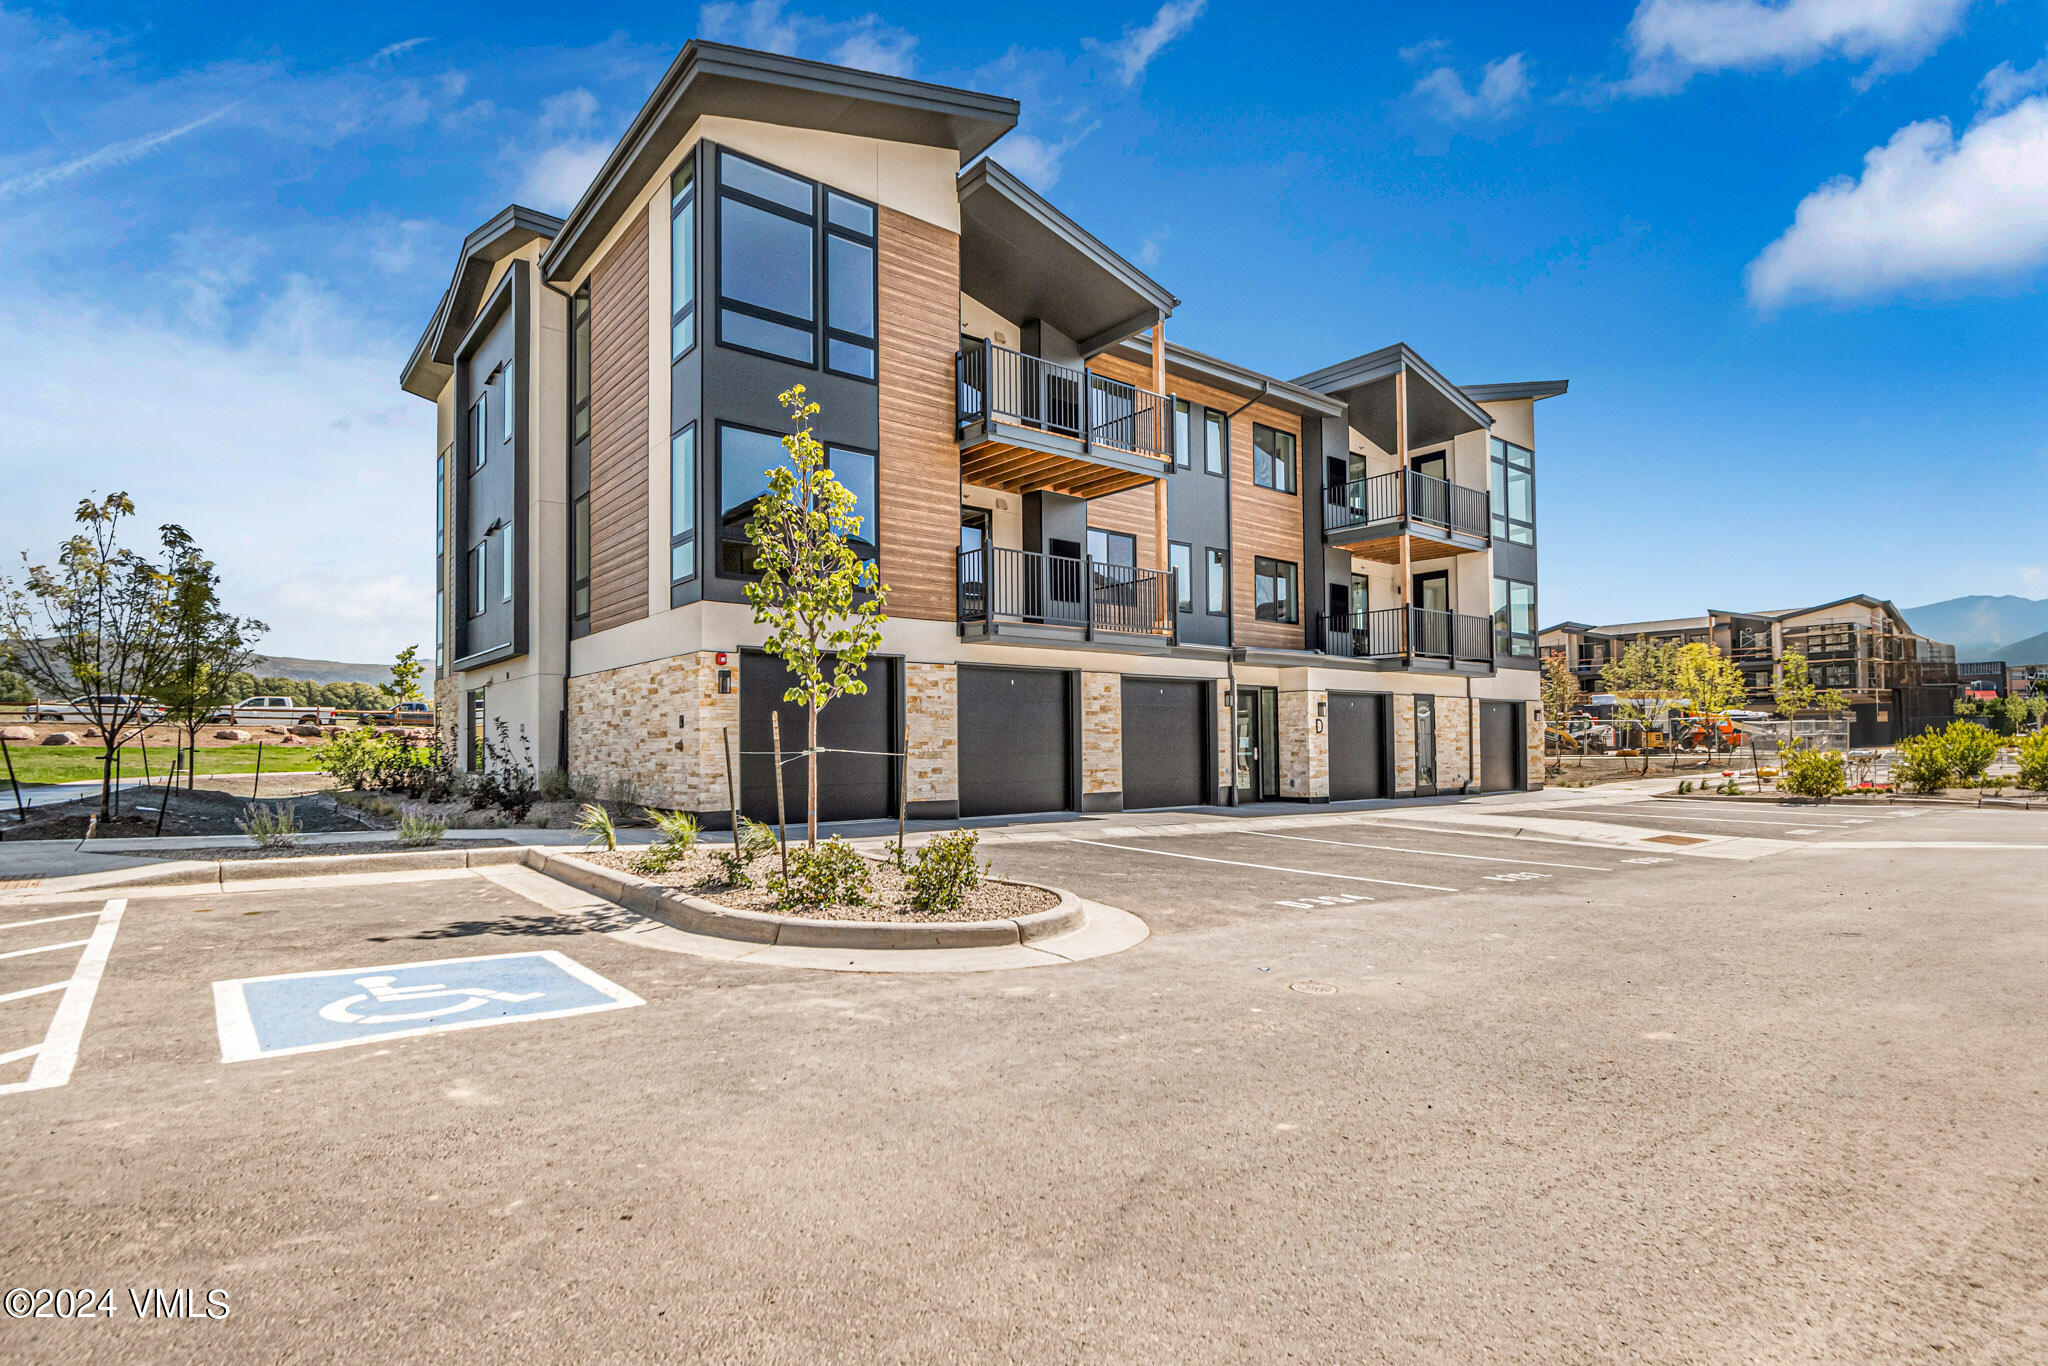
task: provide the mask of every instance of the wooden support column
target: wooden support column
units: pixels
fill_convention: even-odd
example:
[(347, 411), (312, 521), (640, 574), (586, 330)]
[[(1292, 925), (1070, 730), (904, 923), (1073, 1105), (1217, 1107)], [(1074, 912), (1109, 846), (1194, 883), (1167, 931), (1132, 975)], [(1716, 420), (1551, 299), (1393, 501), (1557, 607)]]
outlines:
[[(1152, 391), (1161, 397), (1161, 407), (1156, 409), (1159, 434), (1162, 438), (1172, 431), (1173, 415), (1165, 405), (1166, 379), (1165, 348), (1162, 319), (1156, 322), (1151, 332)], [(1165, 478), (1154, 481), (1155, 540), (1157, 568), (1163, 571), (1169, 568), (1167, 484)], [(1163, 438), (1155, 444), (1165, 445)]]
[[(1404, 365), (1395, 376), (1396, 451), (1401, 514), (1404, 528), (1407, 524), (1409, 484), (1408, 477), (1408, 454), (1407, 373)], [(1412, 605), (1411, 538), (1404, 529), (1399, 539), (1399, 596), (1402, 606)]]

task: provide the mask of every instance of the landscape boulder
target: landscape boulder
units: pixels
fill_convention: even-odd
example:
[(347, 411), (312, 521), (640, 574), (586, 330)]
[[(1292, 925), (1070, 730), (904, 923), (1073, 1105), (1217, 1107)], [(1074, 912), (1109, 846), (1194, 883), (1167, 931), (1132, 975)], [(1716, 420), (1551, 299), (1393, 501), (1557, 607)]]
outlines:
[(77, 733), (65, 731), (56, 731), (45, 735), (40, 743), (44, 746), (79, 745), (85, 743)]
[(326, 733), (318, 725), (300, 724), (290, 728), (290, 734), (296, 736), (304, 738), (322, 738)]
[(265, 728), (265, 733), (273, 735), (283, 735), (287, 733), (285, 728), (278, 726), (270, 726)]
[(13, 726), (0, 729), (0, 737), (10, 742), (34, 742), (36, 738), (35, 733), (26, 726)]
[(214, 731), (214, 738), (232, 742), (247, 742), (253, 738), (251, 732), (237, 728), (230, 728)]

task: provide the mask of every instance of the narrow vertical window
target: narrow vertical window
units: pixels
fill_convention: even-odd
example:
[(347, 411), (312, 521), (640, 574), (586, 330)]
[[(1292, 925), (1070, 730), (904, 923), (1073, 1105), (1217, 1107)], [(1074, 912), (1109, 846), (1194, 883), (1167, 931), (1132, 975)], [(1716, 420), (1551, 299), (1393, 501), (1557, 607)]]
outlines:
[(469, 553), (469, 615), (474, 616), (481, 615), (485, 609), (487, 588), (486, 580), (487, 572), (486, 543), (480, 540)]
[(500, 444), (509, 443), (512, 439), (515, 428), (516, 404), (513, 363), (507, 360), (502, 371), (501, 426), (499, 437)]
[(1209, 615), (1222, 616), (1228, 611), (1227, 596), (1226, 552), (1220, 548), (1207, 548), (1206, 585), (1206, 610)]
[(435, 551), (437, 556), (445, 554), (446, 456), (436, 457)]
[(676, 170), (671, 181), (671, 278), (672, 360), (680, 358), (696, 344), (696, 212), (695, 159), (694, 152)]
[(1204, 410), (1204, 447), (1206, 472), (1213, 475), (1223, 476), (1226, 471), (1225, 455), (1227, 447), (1227, 435), (1224, 415), (1212, 410)]
[(510, 603), (513, 599), (514, 584), (516, 579), (514, 533), (513, 524), (507, 523), (500, 530), (500, 554), (501, 602)]
[(876, 378), (876, 209), (871, 205), (830, 190), (826, 191), (826, 369), (860, 379)]
[(1192, 459), (1191, 440), (1191, 404), (1184, 400), (1176, 400), (1174, 404), (1174, 423), (1173, 432), (1175, 461), (1178, 468), (1185, 469), (1190, 468)]
[(590, 613), (590, 581), (591, 553), (590, 530), (590, 501), (588, 493), (575, 499), (572, 523), (572, 549), (574, 604), (573, 614), (578, 619), (587, 619)]
[(670, 480), (671, 504), (671, 583), (686, 581), (695, 577), (695, 519), (697, 500), (697, 477), (696, 426), (691, 424), (672, 437)]
[(871, 562), (878, 558), (877, 456), (866, 452), (833, 446), (827, 448), (828, 468), (838, 483), (854, 495), (853, 514), (861, 519), (859, 530), (848, 537), (848, 544), (861, 559)]
[(588, 438), (590, 429), (591, 371), (591, 287), (586, 283), (576, 292), (572, 306), (573, 326), (571, 357), (571, 377), (572, 443)]
[(1169, 565), (1174, 581), (1174, 589), (1177, 612), (1188, 613), (1193, 611), (1192, 563), (1192, 546), (1180, 543), (1169, 543)]
[(481, 469), (487, 458), (487, 390), (485, 394), (479, 395), (471, 406), (468, 425), (469, 461), (471, 470)]

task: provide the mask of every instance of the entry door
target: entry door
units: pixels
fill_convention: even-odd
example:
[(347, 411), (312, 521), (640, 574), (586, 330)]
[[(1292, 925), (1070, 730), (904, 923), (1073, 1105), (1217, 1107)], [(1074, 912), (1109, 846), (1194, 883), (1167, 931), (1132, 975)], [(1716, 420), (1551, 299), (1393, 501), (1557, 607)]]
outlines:
[(1416, 783), (1416, 796), (1435, 795), (1437, 785), (1437, 772), (1435, 702), (1433, 697), (1419, 694), (1415, 699), (1415, 732), (1414, 736)]
[(1277, 798), (1278, 792), (1277, 689), (1264, 687), (1239, 687), (1236, 722), (1236, 767), (1239, 801), (1248, 802)]
[(1482, 790), (1488, 792), (1510, 791), (1521, 787), (1520, 772), (1524, 761), (1521, 708), (1517, 703), (1501, 701), (1480, 701), (1480, 773)]
[(1409, 515), (1414, 519), (1441, 525), (1447, 524), (1449, 499), (1447, 458), (1443, 452), (1413, 457), (1409, 465), (1413, 476), (1408, 480), (1410, 498)]
[(1413, 626), (1414, 636), (1411, 647), (1415, 654), (1449, 657), (1451, 640), (1450, 594), (1447, 570), (1414, 575), (1412, 601), (1417, 610)]
[(977, 620), (985, 616), (986, 594), (990, 571), (991, 541), (989, 530), (989, 514), (982, 509), (963, 508), (960, 538), (959, 587), (963, 620)]

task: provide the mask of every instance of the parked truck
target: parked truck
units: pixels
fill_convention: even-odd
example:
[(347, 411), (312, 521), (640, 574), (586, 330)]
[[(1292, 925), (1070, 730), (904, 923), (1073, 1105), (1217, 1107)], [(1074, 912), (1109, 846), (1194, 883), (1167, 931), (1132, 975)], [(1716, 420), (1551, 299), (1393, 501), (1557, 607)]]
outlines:
[(333, 707), (302, 706), (288, 696), (256, 696), (244, 699), (227, 708), (218, 710), (209, 718), (210, 722), (240, 723), (261, 721), (290, 724), (330, 725), (336, 721), (336, 711)]

